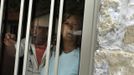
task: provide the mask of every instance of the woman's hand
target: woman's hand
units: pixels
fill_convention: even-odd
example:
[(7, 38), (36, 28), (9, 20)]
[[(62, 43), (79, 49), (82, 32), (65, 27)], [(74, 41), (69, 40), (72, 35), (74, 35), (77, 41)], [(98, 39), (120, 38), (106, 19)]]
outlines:
[(15, 46), (16, 42), (15, 39), (16, 39), (14, 34), (8, 33), (6, 33), (5, 36), (4, 40), (5, 48), (7, 51), (7, 53), (11, 55), (12, 56), (16, 55), (15, 54)]

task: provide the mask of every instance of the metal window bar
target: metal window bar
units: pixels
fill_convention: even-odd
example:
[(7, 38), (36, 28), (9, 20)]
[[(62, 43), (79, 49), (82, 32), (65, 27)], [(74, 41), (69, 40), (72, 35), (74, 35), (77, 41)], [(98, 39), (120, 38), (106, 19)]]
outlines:
[[(0, 9), (0, 49), (2, 48), (2, 24), (3, 18), (4, 6), (4, 1), (6, 0), (1, 0)], [(2, 52), (2, 50), (0, 50), (0, 51), (0, 55)], [(0, 57), (0, 62), (1, 60), (1, 56)]]
[(93, 71), (94, 67), (93, 65), (94, 61), (93, 58), (94, 60), (94, 53), (96, 45), (96, 21), (97, 15), (96, 17), (97, 13), (97, 4), (98, 0), (85, 0), (85, 8), (84, 15), (83, 30), (82, 40), (81, 49), (81, 53), (80, 68), (79, 75), (93, 75)]
[(46, 70), (45, 71), (45, 75), (49, 75), (48, 74), (49, 69), (48, 71), (49, 68), (49, 62), (50, 54), (51, 44), (51, 40), (52, 36), (51, 38), (52, 32), (53, 21), (54, 11), (54, 5), (55, 7), (54, 3), (55, 5), (55, 0), (51, 0), (50, 14), (49, 22), (49, 26), (48, 35), (47, 43), (46, 56), (46, 62), (45, 66)]
[(58, 75), (58, 71), (59, 57), (60, 46), (61, 36), (61, 32), (62, 20), (63, 12), (64, 0), (60, 0), (59, 16), (58, 25), (57, 37), (56, 50), (55, 61), (54, 70), (54, 74), (57, 75)]
[[(85, 0), (85, 8), (83, 29), (82, 42), (81, 49), (81, 53), (80, 70), (79, 75), (93, 75), (93, 56), (95, 48), (96, 29), (96, 8), (97, 8), (95, 4), (97, 3), (97, 0), (93, 1), (95, 0)], [(29, 5), (28, 18), (27, 27), (27, 31), (25, 45), (24, 61), (23, 68), (23, 75), (25, 75), (26, 71), (27, 56), (29, 43), (30, 29), (32, 6), (33, 0), (30, 0)], [(60, 39), (62, 18), (63, 6), (64, 0), (61, 0), (60, 3), (60, 9), (59, 20), (58, 24), (59, 26), (57, 38), (56, 50), (56, 54), (55, 63), (56, 63), (55, 68), (55, 75), (59, 74), (58, 73), (58, 67), (59, 51)], [(47, 43), (48, 43), (47, 49), (46, 64), (46, 75), (48, 75), (49, 58), (50, 54), (51, 35), (53, 19), (54, 7), (55, 0), (52, 0), (51, 3), (51, 9), (50, 14), (49, 27), (50, 25), (49, 30), (48, 39)], [(16, 58), (15, 64), (18, 63), (19, 59), (18, 60), (19, 54), (19, 50), (21, 30), (23, 14), (23, 1), (25, 0), (22, 0), (21, 5), (20, 14), (19, 23), (18, 36), (17, 41)], [(2, 19), (3, 15), (4, 1), (4, 0), (1, 0), (0, 15), (0, 36), (1, 34)], [(15, 75), (17, 75), (18, 65), (19, 64), (15, 65), (14, 74)], [(87, 50), (88, 49), (90, 50)], [(90, 61), (87, 61), (88, 60)]]
[(6, 0), (1, 0), (0, 9), (0, 38), (2, 34), (2, 23), (3, 15), (4, 5), (4, 1)]
[(31, 18), (32, 14), (31, 16), (32, 12), (32, 10), (33, 0), (29, 0), (29, 4), (28, 17), (27, 25), (26, 36), (25, 47), (24, 51), (25, 49), (24, 54), (24, 56), (23, 69), (22, 75), (25, 75), (26, 74), (26, 70), (27, 58), (28, 54), (29, 44), (30, 32)]
[(23, 16), (24, 8), (24, 4), (25, 0), (21, 0), (20, 11), (19, 19), (19, 23), (18, 26), (19, 24), (18, 29), (18, 34), (17, 39), (16, 50), (15, 63), (14, 71), (14, 75), (18, 75), (18, 70), (19, 58), (19, 54), (20, 46), (21, 36), (22, 26)]

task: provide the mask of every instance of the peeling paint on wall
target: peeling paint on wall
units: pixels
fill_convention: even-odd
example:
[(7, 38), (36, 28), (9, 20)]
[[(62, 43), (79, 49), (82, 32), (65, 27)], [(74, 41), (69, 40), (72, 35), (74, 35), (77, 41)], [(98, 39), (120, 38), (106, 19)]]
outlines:
[(100, 7), (98, 14), (98, 19), (97, 28), (98, 30), (97, 39), (99, 46), (98, 50), (96, 50), (95, 55), (95, 62), (94, 67), (95, 65), (94, 74), (95, 75), (133, 75), (134, 73), (134, 0), (101, 0)]

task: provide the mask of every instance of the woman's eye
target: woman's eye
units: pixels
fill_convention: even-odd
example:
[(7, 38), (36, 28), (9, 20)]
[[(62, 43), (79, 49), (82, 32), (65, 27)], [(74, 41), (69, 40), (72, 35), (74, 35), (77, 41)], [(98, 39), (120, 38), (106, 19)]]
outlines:
[(64, 24), (68, 25), (69, 23), (68, 22), (64, 22)]

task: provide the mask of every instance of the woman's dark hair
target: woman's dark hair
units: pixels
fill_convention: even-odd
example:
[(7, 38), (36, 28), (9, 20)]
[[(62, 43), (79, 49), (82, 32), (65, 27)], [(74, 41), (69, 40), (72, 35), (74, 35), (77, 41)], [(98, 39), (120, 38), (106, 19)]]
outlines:
[(81, 22), (81, 26), (82, 26), (83, 18), (83, 10), (82, 9), (78, 9), (74, 8), (75, 9), (71, 9), (63, 12), (65, 12), (63, 15), (63, 21), (62, 22), (66, 21), (66, 19), (67, 19), (71, 16), (75, 16), (79, 17), (79, 18)]
[[(72, 16), (75, 16), (79, 18), (81, 22), (80, 23), (80, 30), (82, 30), (83, 20), (83, 11), (75, 8), (76, 9), (71, 9), (67, 11), (63, 11), (66, 13), (63, 14), (63, 18), (62, 23), (66, 21), (66, 20)], [(76, 41), (77, 44), (77, 47), (80, 47), (81, 45), (81, 37), (80, 35), (77, 39), (77, 43)], [(61, 47), (60, 51), (61, 49), (60, 54), (61, 54), (63, 50), (63, 39), (61, 35), (61, 42), (60, 49)]]

